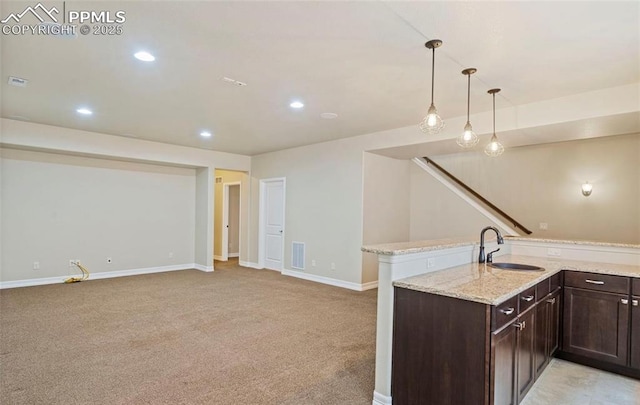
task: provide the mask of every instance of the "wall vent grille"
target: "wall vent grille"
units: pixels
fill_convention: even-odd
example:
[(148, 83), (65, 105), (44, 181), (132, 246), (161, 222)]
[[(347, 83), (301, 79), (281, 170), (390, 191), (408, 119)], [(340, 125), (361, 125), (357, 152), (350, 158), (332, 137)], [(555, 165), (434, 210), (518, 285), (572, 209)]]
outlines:
[(297, 269), (304, 270), (305, 258), (305, 243), (301, 242), (292, 242), (292, 263), (291, 267)]

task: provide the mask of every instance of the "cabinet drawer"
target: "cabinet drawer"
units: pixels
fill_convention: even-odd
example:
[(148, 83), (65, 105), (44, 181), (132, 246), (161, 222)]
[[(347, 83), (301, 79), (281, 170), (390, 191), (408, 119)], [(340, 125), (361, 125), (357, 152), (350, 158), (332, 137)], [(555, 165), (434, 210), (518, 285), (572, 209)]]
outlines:
[(518, 296), (518, 313), (521, 314), (536, 303), (536, 285), (522, 292)]
[(542, 300), (543, 299), (549, 294), (550, 290), (550, 280), (549, 278), (541, 282), (536, 285), (536, 294), (537, 298), (536, 301)]
[(640, 295), (640, 278), (632, 278), (632, 294), (635, 295)]
[(626, 277), (583, 272), (565, 271), (565, 286), (607, 292), (625, 294), (629, 294), (630, 283), (630, 279)]
[(491, 330), (494, 331), (499, 329), (503, 326), (516, 318), (518, 313), (518, 296), (514, 296), (503, 303), (497, 306), (492, 306)]

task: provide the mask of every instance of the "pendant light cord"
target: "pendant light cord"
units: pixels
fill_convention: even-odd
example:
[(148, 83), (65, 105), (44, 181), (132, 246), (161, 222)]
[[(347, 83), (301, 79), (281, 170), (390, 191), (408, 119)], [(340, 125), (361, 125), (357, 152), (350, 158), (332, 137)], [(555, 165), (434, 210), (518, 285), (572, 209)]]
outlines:
[(434, 87), (435, 67), (435, 48), (436, 47), (432, 48), (432, 77), (431, 100), (431, 104), (433, 104), (434, 98)]
[(493, 98), (493, 136), (495, 136), (495, 93), (492, 94)]
[(470, 101), (470, 80), (471, 74), (468, 74), (468, 92), (467, 109), (467, 122), (469, 122)]

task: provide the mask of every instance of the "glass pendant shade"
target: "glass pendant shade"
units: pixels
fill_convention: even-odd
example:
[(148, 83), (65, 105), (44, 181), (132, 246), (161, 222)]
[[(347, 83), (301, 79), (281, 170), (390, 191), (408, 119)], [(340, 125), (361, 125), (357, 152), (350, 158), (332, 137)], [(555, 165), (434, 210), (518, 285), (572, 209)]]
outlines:
[(496, 157), (501, 155), (504, 151), (504, 147), (498, 140), (497, 136), (494, 133), (491, 138), (490, 142), (485, 148), (485, 154), (486, 154), (491, 157)]
[(419, 126), (422, 132), (430, 134), (436, 134), (440, 132), (444, 128), (445, 124), (441, 118), (438, 114), (437, 110), (433, 103), (429, 107), (427, 114), (420, 124)]
[(493, 157), (497, 157), (503, 154), (504, 150), (504, 146), (499, 142), (495, 132), (495, 94), (501, 91), (498, 88), (488, 90), (488, 93), (492, 95), (493, 99), (493, 134), (488, 145), (484, 149), (486, 155)]
[(473, 130), (470, 122), (468, 120), (465, 126), (463, 134), (456, 139), (456, 143), (461, 147), (466, 148), (470, 148), (475, 146), (479, 143), (479, 138)]
[(477, 145), (479, 141), (478, 137), (473, 130), (470, 121), (469, 117), (470, 111), (470, 76), (477, 71), (475, 68), (469, 68), (462, 71), (462, 74), (468, 76), (468, 88), (467, 111), (467, 121), (462, 134), (456, 139), (456, 143), (463, 148), (471, 148)]
[(426, 116), (423, 119), (419, 125), (419, 127), (423, 133), (434, 135), (439, 133), (443, 129), (445, 125), (438, 113), (434, 103), (434, 90), (435, 68), (435, 49), (442, 45), (442, 41), (437, 39), (426, 42), (425, 45), (427, 48), (432, 50), (432, 64), (431, 87), (431, 103)]

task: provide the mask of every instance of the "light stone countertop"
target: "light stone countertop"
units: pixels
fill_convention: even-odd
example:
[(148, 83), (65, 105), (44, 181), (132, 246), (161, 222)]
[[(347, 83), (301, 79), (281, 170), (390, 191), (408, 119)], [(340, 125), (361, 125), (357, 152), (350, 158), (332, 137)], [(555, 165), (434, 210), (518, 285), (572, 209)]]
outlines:
[(570, 260), (553, 260), (546, 258), (523, 256), (505, 255), (495, 259), (495, 263), (504, 262), (526, 264), (542, 267), (545, 271), (516, 271), (493, 268), (485, 264), (473, 263), (424, 274), (403, 279), (393, 282), (393, 286), (419, 291), (468, 300), (493, 305), (498, 305), (515, 295), (535, 285), (539, 282), (562, 270), (573, 270), (603, 274), (608, 274), (640, 278), (640, 266)]
[(387, 255), (399, 255), (446, 249), (449, 248), (479, 244), (479, 238), (472, 238), (455, 238), (406, 242), (389, 243), (363, 246), (361, 250), (365, 252)]
[(531, 237), (523, 236), (504, 236), (505, 241), (509, 240), (516, 241), (526, 241), (542, 243), (570, 244), (577, 245), (593, 246), (612, 247), (630, 248), (639, 249), (640, 245), (636, 244), (632, 244), (609, 242), (605, 242), (582, 240), (570, 240), (548, 239)]

